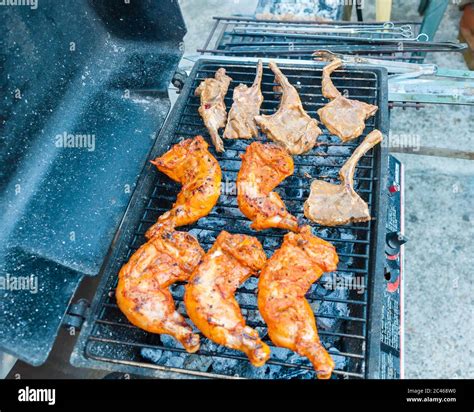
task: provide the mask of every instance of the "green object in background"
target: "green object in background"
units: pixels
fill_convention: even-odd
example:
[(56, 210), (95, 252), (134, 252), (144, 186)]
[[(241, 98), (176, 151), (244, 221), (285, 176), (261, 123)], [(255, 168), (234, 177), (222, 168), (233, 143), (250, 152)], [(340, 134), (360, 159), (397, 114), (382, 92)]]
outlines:
[(424, 33), (429, 37), (429, 41), (433, 41), (438, 28), (440, 24), (445, 12), (449, 2), (449, 0), (421, 0), (418, 10), (420, 14), (424, 16), (424, 18), (420, 29), (420, 33)]
[(429, 3), (429, 0), (420, 0), (420, 5), (419, 3), (418, 12), (422, 17)]

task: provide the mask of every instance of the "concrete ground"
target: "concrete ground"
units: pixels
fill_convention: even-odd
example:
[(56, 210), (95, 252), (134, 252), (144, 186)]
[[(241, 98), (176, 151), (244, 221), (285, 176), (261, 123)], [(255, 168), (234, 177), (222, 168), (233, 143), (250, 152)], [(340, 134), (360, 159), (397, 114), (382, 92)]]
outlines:
[[(474, 162), (465, 160), (422, 156), (414, 154), (397, 154), (406, 167), (406, 233), (410, 240), (405, 249), (406, 262), (405, 279), (405, 369), (407, 378), (474, 378), (474, 308), (473, 295), (474, 276), (471, 268), (474, 264), (472, 243), (474, 237), (472, 200), (474, 196)], [(419, 111), (394, 109), (391, 116), (391, 135), (396, 139), (415, 137), (417, 143), (424, 146), (473, 151), (472, 132), (474, 128), (473, 107), (427, 106)], [(185, 44), (187, 57), (193, 59), (196, 55), (195, 49), (202, 47), (215, 15), (227, 16), (233, 13), (251, 14), (255, 7), (257, 0), (239, 0), (224, 2), (217, 0), (180, 0), (188, 29)], [(451, 2), (437, 34), (436, 41), (456, 41), (460, 13), (457, 7)], [(420, 20), (417, 10), (417, 2), (412, 0), (397, 0), (393, 2), (392, 20)], [(462, 55), (446, 53), (427, 57), (426, 62), (435, 63), (443, 67), (458, 69), (466, 69)], [(365, 0), (364, 19), (374, 19), (374, 1)]]

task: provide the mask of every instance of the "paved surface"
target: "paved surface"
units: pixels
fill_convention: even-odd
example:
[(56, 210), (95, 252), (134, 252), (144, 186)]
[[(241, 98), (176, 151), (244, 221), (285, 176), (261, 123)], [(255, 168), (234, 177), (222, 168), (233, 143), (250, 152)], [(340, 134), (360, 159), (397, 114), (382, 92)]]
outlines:
[[(406, 299), (405, 320), (405, 365), (407, 378), (474, 378), (473, 285), (473, 236), (474, 162), (454, 159), (405, 154), (397, 156), (404, 162), (406, 169), (406, 232), (411, 241), (406, 246), (405, 294)], [(422, 146), (448, 148), (473, 151), (472, 134), (474, 127), (473, 109), (465, 107), (433, 106), (417, 111), (396, 109), (391, 112), (391, 132), (394, 139), (411, 139)], [(213, 15), (229, 15), (233, 13), (251, 13), (257, 2), (253, 0), (240, 0), (224, 2), (216, 0), (185, 0), (180, 2), (188, 27), (188, 34), (185, 39), (186, 50), (189, 57), (194, 58), (196, 48), (202, 47), (211, 27)], [(456, 40), (460, 13), (455, 5), (450, 4), (435, 40)], [(392, 20), (420, 20), (414, 0), (397, 0), (394, 4)], [(427, 58), (427, 62), (450, 68), (465, 69), (464, 59), (459, 55), (446, 53)], [(366, 0), (364, 14), (366, 19), (374, 18), (374, 1)]]

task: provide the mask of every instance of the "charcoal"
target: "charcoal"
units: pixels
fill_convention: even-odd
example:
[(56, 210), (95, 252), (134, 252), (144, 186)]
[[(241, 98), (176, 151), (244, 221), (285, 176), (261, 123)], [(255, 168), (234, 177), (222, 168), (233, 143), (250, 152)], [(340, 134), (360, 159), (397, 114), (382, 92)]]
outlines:
[(155, 364), (160, 364), (160, 360), (163, 354), (163, 351), (159, 349), (146, 348), (142, 348), (140, 352), (142, 357), (150, 361)]

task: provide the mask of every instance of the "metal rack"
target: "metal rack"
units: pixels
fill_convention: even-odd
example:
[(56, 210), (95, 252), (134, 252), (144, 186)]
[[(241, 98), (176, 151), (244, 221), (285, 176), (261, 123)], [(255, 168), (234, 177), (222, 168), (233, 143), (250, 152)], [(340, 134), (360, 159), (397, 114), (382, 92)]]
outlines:
[[(427, 53), (443, 52), (448, 53), (463, 52), (466, 48), (465, 44), (449, 42), (432, 42), (427, 35), (420, 31), (421, 22), (399, 22), (371, 23), (334, 21), (328, 22), (289, 21), (261, 20), (243, 17), (214, 17), (214, 25), (202, 48), (197, 51), (204, 55), (245, 57), (284, 58), (309, 61), (316, 50), (324, 50), (350, 60), (358, 59), (377, 61), (377, 65), (386, 67), (390, 70), (393, 65), (411, 63), (415, 67), (410, 70), (425, 70), (422, 64)], [(414, 92), (404, 101), (403, 96), (397, 95), (389, 107), (414, 108), (419, 109), (424, 107), (423, 103), (471, 104), (470, 92), (460, 92), (460, 99), (438, 98), (425, 90), (420, 92), (419, 101), (413, 99)], [(468, 72), (443, 70), (431, 70), (435, 76), (457, 77), (465, 82), (472, 78)], [(442, 82), (442, 79), (435, 79), (433, 87)], [(472, 89), (472, 83), (466, 83), (464, 87)], [(459, 87), (455, 84), (448, 83), (447, 87)]]
[(311, 60), (311, 55), (315, 50), (324, 49), (337, 53), (342, 53), (388, 60), (416, 62), (422, 62), (424, 58), (423, 52), (457, 52), (463, 48), (453, 43), (437, 43), (429, 42), (427, 36), (419, 32), (420, 23), (412, 22), (397, 22), (375, 23), (287, 21), (259, 20), (241, 17), (214, 17), (214, 25), (202, 49), (197, 50), (203, 54), (255, 57), (285, 58)]
[[(128, 214), (124, 218), (125, 226), (119, 231), (108, 263), (104, 266), (102, 283), (98, 292), (100, 298), (92, 309), (90, 321), (84, 326), (72, 362), (79, 366), (137, 371), (164, 371), (201, 377), (292, 378), (314, 378), (313, 368), (306, 360), (285, 349), (273, 347), (266, 334), (266, 328), (256, 308), (256, 279), (249, 280), (236, 295), (249, 325), (257, 329), (272, 349), (272, 358), (264, 368), (252, 368), (244, 355), (217, 345), (204, 338), (199, 353), (189, 355), (170, 337), (146, 333), (129, 324), (116, 305), (114, 293), (119, 269), (145, 240), (144, 233), (159, 215), (170, 208), (179, 189), (177, 185), (149, 166), (143, 176), (144, 183), (138, 186)], [(333, 242), (341, 259), (336, 276), (352, 279), (359, 276), (363, 281), (363, 292), (344, 289), (329, 290), (333, 274), (327, 274), (312, 288), (307, 297), (315, 311), (322, 340), (336, 361), (335, 377), (358, 378), (371, 377), (378, 366), (377, 346), (380, 328), (372, 324), (379, 321), (371, 312), (378, 309), (377, 274), (383, 281), (383, 250), (379, 250), (384, 241), (384, 203), (380, 188), (386, 168), (385, 147), (375, 147), (356, 166), (355, 188), (368, 203), (375, 219), (369, 222), (337, 228), (324, 228), (313, 225), (316, 235)], [(229, 110), (233, 87), (240, 83), (252, 84), (255, 73), (255, 63), (203, 60), (198, 61), (183, 90), (182, 94), (160, 136), (155, 156), (182, 139), (201, 134), (210, 138), (197, 112), (200, 100), (193, 93), (200, 81), (213, 75), (220, 66), (234, 79), (225, 101)], [(319, 140), (322, 144), (307, 154), (295, 157), (295, 173), (280, 185), (277, 190), (291, 212), (304, 222), (303, 203), (309, 193), (309, 176), (335, 182), (340, 168), (360, 141), (342, 145), (325, 130)], [(187, 229), (194, 234), (205, 249), (210, 247), (221, 230), (254, 235), (258, 238), (269, 255), (280, 245), (284, 232), (277, 230), (255, 232), (249, 228), (250, 222), (238, 210), (235, 192), (228, 188), (221, 196), (217, 205), (209, 215)], [(381, 70), (356, 67), (339, 71), (332, 76), (336, 86), (350, 91), (352, 97), (380, 106), (377, 116), (368, 120), (365, 134), (378, 127), (385, 134), (388, 130), (388, 110), (386, 102), (386, 80)], [(298, 90), (303, 104), (311, 116), (326, 103), (321, 93), (321, 65), (279, 65)], [(226, 179), (234, 183), (240, 166), (240, 157), (249, 141), (225, 141), (226, 153), (216, 155)], [(261, 113), (272, 113), (279, 104), (279, 94), (274, 92), (274, 76), (265, 63), (262, 85), (264, 100)], [(171, 289), (182, 314), (183, 284)]]

